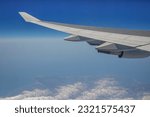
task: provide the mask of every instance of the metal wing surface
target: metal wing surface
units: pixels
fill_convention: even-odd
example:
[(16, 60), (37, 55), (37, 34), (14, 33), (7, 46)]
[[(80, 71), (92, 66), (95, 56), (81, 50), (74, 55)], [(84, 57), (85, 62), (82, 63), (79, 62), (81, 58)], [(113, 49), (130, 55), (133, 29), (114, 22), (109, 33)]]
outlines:
[(36, 18), (25, 12), (19, 12), (19, 13), (23, 18), (26, 22), (34, 23), (35, 24), (46, 27), (52, 29), (67, 33), (71, 34), (71, 36), (65, 38), (65, 40), (70, 41), (85, 41), (91, 45), (95, 45), (97, 47), (95, 47), (98, 52), (106, 53), (107, 54), (118, 55), (119, 57), (130, 58), (141, 58), (150, 56), (150, 31), (134, 30), (119, 29), (105, 28), (101, 28), (85, 26), (76, 25), (60, 23), (50, 22), (40, 20)]

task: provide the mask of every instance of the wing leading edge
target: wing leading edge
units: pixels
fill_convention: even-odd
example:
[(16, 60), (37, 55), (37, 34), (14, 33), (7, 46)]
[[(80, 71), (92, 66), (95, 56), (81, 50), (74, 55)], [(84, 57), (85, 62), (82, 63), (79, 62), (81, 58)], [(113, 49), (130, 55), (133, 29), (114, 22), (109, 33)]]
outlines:
[(141, 58), (145, 57), (150, 56), (150, 31), (141, 31), (135, 30), (137, 31), (129, 30), (115, 29), (99, 28), (84, 26), (75, 25), (59, 23), (43, 21), (36, 18), (25, 12), (19, 12), (19, 13), (23, 18), (26, 22), (34, 23), (35, 24), (46, 27), (52, 29), (67, 33), (71, 34), (72, 35), (66, 38), (65, 39), (65, 40), (70, 41), (85, 41), (91, 45), (96, 45), (96, 50), (99, 52), (110, 54), (117, 55), (120, 57), (131, 58)]

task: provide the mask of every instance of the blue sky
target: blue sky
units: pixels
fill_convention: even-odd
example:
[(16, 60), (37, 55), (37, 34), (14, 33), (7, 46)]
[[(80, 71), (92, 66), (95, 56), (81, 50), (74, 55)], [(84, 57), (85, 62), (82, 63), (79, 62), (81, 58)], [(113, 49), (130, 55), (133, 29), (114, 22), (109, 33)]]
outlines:
[[(112, 89), (119, 89), (119, 91), (127, 92), (127, 94), (124, 98), (140, 99), (146, 95), (150, 95), (150, 58), (140, 59), (120, 59), (114, 56), (97, 53), (94, 48), (85, 43), (76, 43), (63, 41), (63, 38), (69, 35), (64, 33), (52, 30), (32, 24), (24, 22), (17, 12), (21, 11), (25, 11), (43, 20), (67, 23), (83, 25), (87, 25), (103, 27), (124, 28), (131, 29), (150, 30), (150, 0), (31, 0), (1, 0), (0, 9), (0, 85), (0, 97), (4, 97), (18, 95), (22, 95), (22, 92), (26, 91), (41, 92), (46, 90), (51, 91), (59, 95), (58, 90), (65, 86), (67, 91), (70, 85), (74, 87), (80, 85), (82, 88), (85, 83), (87, 87), (97, 88), (97, 86), (101, 86), (103, 84), (93, 84), (98, 81), (104, 83), (107, 81), (106, 86), (109, 87), (111, 83)], [(101, 92), (95, 99), (100, 99)], [(88, 92), (92, 92), (93, 90), (87, 88)], [(118, 82), (118, 85), (114, 84), (114, 81)], [(110, 100), (114, 94), (114, 93), (110, 95)], [(117, 98), (123, 98), (124, 94)], [(46, 93), (46, 96), (51, 94)], [(80, 95), (75, 98), (81, 97)], [(101, 87), (105, 89), (107, 87)], [(108, 94), (104, 95), (108, 97)]]
[[(150, 6), (149, 8), (150, 3), (149, 0), (43, 0), (45, 1), (39, 0), (12, 0), (14, 1), (8, 0), (1, 0), (0, 9), (1, 7), (0, 14), (0, 19), (2, 20), (0, 23), (1, 27), (0, 28), (1, 33), (0, 36), (2, 36), (6, 37), (6, 35), (11, 37), (12, 36), (17, 36), (21, 35), (25, 36), (29, 36), (33, 35), (32, 31), (33, 32), (40, 35), (37, 36), (49, 36), (55, 33), (59, 34), (60, 35), (64, 35), (61, 33), (55, 32), (45, 28), (30, 24), (25, 24), (21, 18), (18, 14), (18, 11), (25, 11), (38, 17), (42, 19), (53, 21), (68, 23), (87, 25), (106, 27), (117, 27), (121, 28), (142, 29), (147, 29), (147, 31), (150, 27), (149, 19), (150, 21), (150, 16), (148, 15), (150, 11)], [(9, 31), (9, 35), (8, 34)]]

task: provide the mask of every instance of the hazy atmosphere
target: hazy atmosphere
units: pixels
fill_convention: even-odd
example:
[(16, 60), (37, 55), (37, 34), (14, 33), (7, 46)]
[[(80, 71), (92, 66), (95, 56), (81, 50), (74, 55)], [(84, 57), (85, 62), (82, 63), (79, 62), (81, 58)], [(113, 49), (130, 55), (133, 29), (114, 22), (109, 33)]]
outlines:
[(25, 22), (18, 14), (19, 11), (25, 11), (43, 20), (74, 24), (95, 26), (98, 27), (104, 27), (121, 28), (141, 30), (150, 30), (150, 0), (74, 0), (76, 1), (66, 0), (16, 0), (12, 1), (8, 0), (1, 0), (0, 9), (0, 84), (0, 99), (150, 99), (150, 57), (139, 59), (129, 59), (119, 58), (115, 56), (98, 53), (95, 48), (84, 42), (68, 42), (63, 39), (69, 34), (56, 31)]

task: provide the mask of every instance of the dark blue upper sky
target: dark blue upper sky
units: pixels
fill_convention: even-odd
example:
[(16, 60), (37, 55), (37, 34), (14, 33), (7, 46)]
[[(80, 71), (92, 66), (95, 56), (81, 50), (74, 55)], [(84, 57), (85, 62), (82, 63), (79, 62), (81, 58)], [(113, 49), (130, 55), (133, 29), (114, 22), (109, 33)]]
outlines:
[[(61, 35), (64, 33), (60, 33), (55, 31), (51, 31), (48, 29), (31, 24), (26, 24), (21, 18), (18, 14), (19, 11), (24, 11), (42, 19), (47, 20), (60, 22), (77, 24), (88, 25), (98, 26), (105, 27), (117, 27), (121, 28), (138, 29), (150, 29), (150, 22), (149, 24), (150, 18), (150, 1), (148, 0), (12, 0), (1, 0), (0, 9), (0, 33), (0, 37), (11, 37), (23, 35), (29, 36), (34, 35), (35, 38), (36, 34), (38, 36), (49, 36), (53, 34)], [(31, 33), (34, 32), (36, 33)]]

